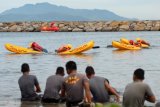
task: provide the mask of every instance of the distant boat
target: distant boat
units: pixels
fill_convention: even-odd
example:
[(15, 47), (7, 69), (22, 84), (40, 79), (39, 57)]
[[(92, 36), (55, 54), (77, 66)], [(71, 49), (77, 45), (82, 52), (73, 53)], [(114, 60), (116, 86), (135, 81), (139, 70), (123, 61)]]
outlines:
[(44, 26), (41, 28), (41, 32), (58, 32), (59, 30), (60, 29), (56, 26), (54, 26), (54, 22), (53, 21), (50, 25), (50, 27), (46, 26)]

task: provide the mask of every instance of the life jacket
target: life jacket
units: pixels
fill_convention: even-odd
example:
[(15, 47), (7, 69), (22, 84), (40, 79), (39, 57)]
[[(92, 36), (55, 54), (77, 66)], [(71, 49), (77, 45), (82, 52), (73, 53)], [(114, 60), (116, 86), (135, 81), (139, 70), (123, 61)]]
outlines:
[(43, 48), (35, 42), (33, 42), (31, 46), (32, 49), (36, 51), (41, 51), (39, 52), (43, 51)]
[(130, 45), (134, 45), (134, 41), (133, 40), (129, 40)]

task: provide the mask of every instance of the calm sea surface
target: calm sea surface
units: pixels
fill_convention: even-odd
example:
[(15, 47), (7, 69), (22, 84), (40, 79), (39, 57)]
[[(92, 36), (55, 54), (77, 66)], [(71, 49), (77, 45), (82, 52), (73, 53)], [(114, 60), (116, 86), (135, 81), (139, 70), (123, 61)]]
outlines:
[[(125, 87), (128, 83), (132, 82), (132, 75), (134, 70), (138, 68), (143, 68), (146, 72), (145, 77), (145, 81), (150, 85), (158, 100), (160, 99), (160, 32), (103, 32), (101, 33), (0, 33), (0, 106), (5, 107), (24, 107), (20, 100), (20, 92), (18, 84), (18, 80), (21, 75), (20, 68), (22, 63), (26, 62), (30, 64), (31, 72), (29, 73), (36, 75), (39, 81), (40, 85), (42, 89), (42, 95), (44, 90), (47, 77), (55, 73), (56, 68), (59, 66), (65, 67), (65, 63), (70, 60), (76, 61), (78, 66), (78, 72), (84, 73), (86, 66), (90, 65), (94, 67), (96, 72), (96, 75), (101, 76), (108, 78), (110, 82), (113, 87), (117, 88), (118, 91), (123, 92)], [(112, 40), (118, 40), (122, 37), (125, 37), (129, 39), (135, 39), (136, 37), (140, 37), (150, 42), (152, 46), (150, 49), (144, 49), (137, 51), (117, 51), (113, 48), (104, 48), (108, 45), (111, 45)], [(54, 50), (60, 46), (60, 45), (70, 43), (75, 47), (90, 40), (94, 40), (96, 46), (100, 46), (101, 48), (88, 51), (81, 55), (73, 55), (61, 56), (54, 54)], [(4, 48), (4, 43), (10, 43), (18, 45), (27, 47), (30, 42), (35, 41), (45, 47), (51, 53), (47, 54), (39, 54), (35, 55), (29, 54), (21, 55), (23, 54), (12, 54)], [(32, 107), (42, 107), (42, 104), (37, 104)]]

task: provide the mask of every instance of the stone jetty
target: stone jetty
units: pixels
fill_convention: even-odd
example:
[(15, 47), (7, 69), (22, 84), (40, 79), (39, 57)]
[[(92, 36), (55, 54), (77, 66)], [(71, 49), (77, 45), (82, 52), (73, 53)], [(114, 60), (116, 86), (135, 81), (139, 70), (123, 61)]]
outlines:
[[(60, 29), (59, 33), (60, 32), (108, 32), (125, 31), (160, 31), (160, 21), (153, 21), (148, 20), (144, 21), (88, 21), (73, 21), (69, 22), (65, 21), (55, 21), (55, 26), (59, 27)], [(50, 22), (0, 22), (0, 32), (40, 32), (41, 27), (45, 26), (49, 26)]]

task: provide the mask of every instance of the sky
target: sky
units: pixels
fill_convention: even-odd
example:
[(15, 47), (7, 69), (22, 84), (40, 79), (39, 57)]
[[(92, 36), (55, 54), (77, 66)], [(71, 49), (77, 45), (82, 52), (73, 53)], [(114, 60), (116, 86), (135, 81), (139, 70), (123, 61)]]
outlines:
[(34, 4), (39, 3), (46, 2), (60, 6), (66, 6), (71, 8), (80, 9), (103, 9), (111, 11), (121, 16), (129, 18), (137, 18), (141, 20), (160, 20), (160, 16), (159, 12), (160, 8), (160, 0), (0, 0), (0, 13), (8, 9), (15, 8), (22, 6), (26, 4)]

